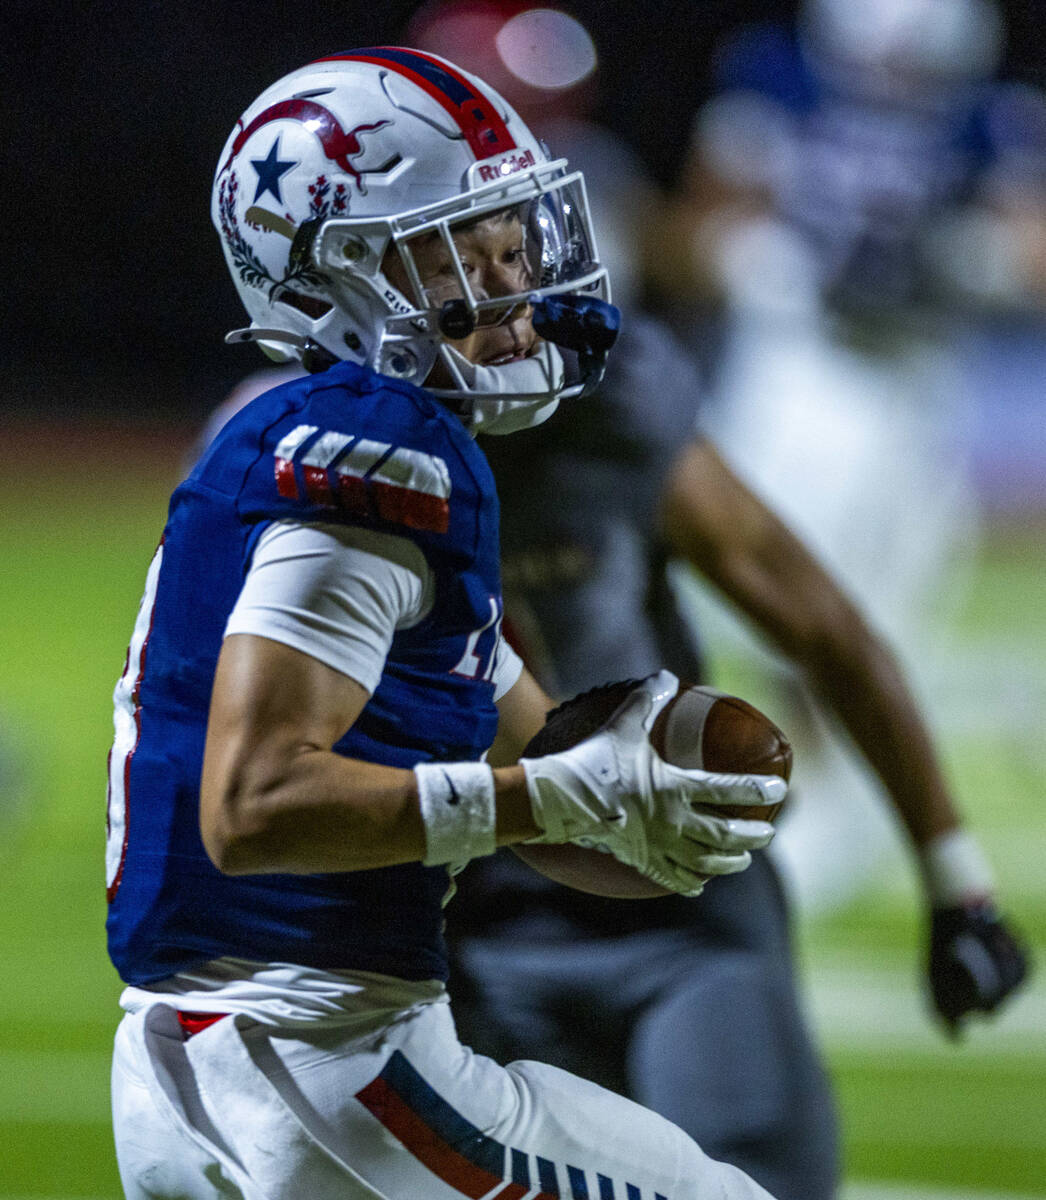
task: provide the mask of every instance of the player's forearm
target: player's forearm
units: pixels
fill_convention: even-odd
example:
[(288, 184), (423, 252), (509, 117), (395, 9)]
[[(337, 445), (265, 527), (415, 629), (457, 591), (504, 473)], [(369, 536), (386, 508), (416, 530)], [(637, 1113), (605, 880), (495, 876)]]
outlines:
[(933, 742), (896, 659), (834, 580), (776, 515), (733, 473), (708, 442), (690, 446), (676, 466), (665, 501), (665, 532), (671, 545), (714, 583), (783, 655), (799, 669), (845, 729), (885, 787), (916, 846), (957, 824), (957, 817)]
[[(219, 869), (228, 874), (283, 873), (320, 873), (364, 870), (424, 859), (426, 850), (426, 831), (419, 804), (418, 783), (415, 772), (347, 758), (326, 750), (309, 747), (283, 759), (279, 767), (270, 771), (259, 762), (236, 778), (226, 779), (221, 796), (202, 793), (201, 824), (205, 847)], [(493, 771), (496, 841), (506, 845), (537, 834), (522, 768), (514, 767)]]
[(915, 846), (924, 846), (935, 836), (956, 826), (959, 820), (934, 742), (896, 659), (886, 646), (863, 626), (860, 632), (838, 643), (830, 637), (819, 653), (799, 664), (812, 687), (841, 724), (884, 786)]
[(787, 534), (764, 562), (725, 572), (720, 584), (799, 671), (852, 740), (883, 785), (914, 844), (921, 847), (934, 836), (956, 826), (958, 818), (933, 740), (896, 657), (832, 580)]

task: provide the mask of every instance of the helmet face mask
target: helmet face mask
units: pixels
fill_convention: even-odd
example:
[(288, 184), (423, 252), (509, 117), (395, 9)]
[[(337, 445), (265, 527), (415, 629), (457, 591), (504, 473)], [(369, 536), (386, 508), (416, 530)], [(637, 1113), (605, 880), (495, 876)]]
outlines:
[[(318, 351), (323, 364), (346, 358), (420, 385), (455, 404), (471, 424), (492, 428), (505, 405), (550, 413), (556, 400), (582, 387), (569, 384), (557, 348), (535, 337), (529, 322), (530, 306), (545, 296), (573, 292), (609, 300), (607, 277), (598, 260), (582, 178), (548, 155), (506, 103), (483, 84), (432, 55), (382, 48), (316, 62), (276, 83), (246, 111), (224, 150), (215, 182), (212, 212), (234, 281), (253, 324), (229, 340), (256, 340), (273, 358), (304, 359)], [(531, 328), (527, 355), (475, 354), (491, 344), (489, 331), (518, 327), (524, 321)], [(510, 260), (477, 272), (466, 254), (494, 230)], [(469, 89), (478, 131), (457, 115), (454, 104)]]

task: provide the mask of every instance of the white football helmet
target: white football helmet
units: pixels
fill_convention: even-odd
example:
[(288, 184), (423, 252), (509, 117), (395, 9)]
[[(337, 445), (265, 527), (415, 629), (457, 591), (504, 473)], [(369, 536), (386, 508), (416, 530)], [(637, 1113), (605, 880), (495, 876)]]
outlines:
[[(439, 357), (453, 386), (429, 389), (460, 411), (470, 426), (499, 433), (537, 423), (552, 413), (559, 399), (592, 387), (617, 328), (606, 273), (598, 260), (582, 175), (549, 155), (510, 106), (484, 83), (435, 55), (397, 47), (378, 47), (329, 56), (293, 72), (270, 87), (244, 112), (223, 151), (213, 186), (212, 214), (233, 279), (252, 324), (227, 336), (229, 341), (257, 341), (270, 357), (318, 370), (345, 358), (422, 386)], [(526, 236), (527, 290), (512, 296), (474, 294), (452, 240), (455, 227), (507, 208), (518, 213)], [(452, 346), (480, 324), (505, 320), (528, 303), (541, 339), (533, 356), (503, 365), (474, 365)], [(413, 239), (434, 234), (443, 240), (459, 285), (452, 294), (427, 294), (411, 251)], [(397, 251), (414, 294), (395, 288), (382, 268), (389, 250)], [(565, 362), (556, 341), (578, 354)]]

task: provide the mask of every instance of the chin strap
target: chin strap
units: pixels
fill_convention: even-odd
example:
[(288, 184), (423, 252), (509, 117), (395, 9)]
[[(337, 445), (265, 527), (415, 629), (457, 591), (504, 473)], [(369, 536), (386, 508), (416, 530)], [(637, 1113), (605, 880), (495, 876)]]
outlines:
[(430, 392), (459, 416), (471, 433), (507, 434), (540, 424), (552, 415), (558, 405), (558, 395), (564, 386), (565, 366), (562, 356), (553, 342), (542, 342), (534, 356), (495, 367), (490, 367), (471, 362), (448, 343), (441, 347), (444, 360), (456, 374), (461, 390), (429, 388)]
[(287, 357), (298, 359), (305, 370), (311, 374), (325, 371), (341, 360), (313, 340), (286, 330), (252, 327), (230, 331), (224, 338), (225, 344), (238, 344), (254, 342), (268, 342), (286, 345), (293, 348), (295, 352)]
[(531, 297), (534, 330), (543, 338), (576, 353), (583, 384), (580, 396), (587, 396), (599, 385), (605, 372), (607, 356), (620, 331), (620, 310), (613, 305), (592, 297), (570, 294), (561, 294), (543, 298)]

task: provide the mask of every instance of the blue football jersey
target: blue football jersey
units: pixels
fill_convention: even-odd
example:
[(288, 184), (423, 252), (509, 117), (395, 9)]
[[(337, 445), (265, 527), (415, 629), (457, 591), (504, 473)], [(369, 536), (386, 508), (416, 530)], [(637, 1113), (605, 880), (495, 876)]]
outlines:
[(426, 761), (478, 760), (491, 744), (497, 727), (493, 675), (501, 615), (497, 499), (487, 462), (458, 419), (422, 390), (344, 362), (325, 373), (284, 384), (254, 401), (228, 423), (172, 498), (164, 535), (149, 572), (123, 675), (115, 691), (115, 740), (110, 754), (107, 865), (109, 950), (114, 963), (127, 983), (147, 983), (219, 956), (375, 971), (409, 979), (446, 978), (441, 902), (448, 888), (448, 870), (414, 863), (353, 873), (224, 877), (208, 860), (199, 832), (198, 795), (210, 692), (226, 622), (239, 593), (260, 533), (274, 520), (347, 523), (408, 537), (421, 549), (435, 577), (435, 603), (420, 624), (396, 633), (379, 685), (357, 721), (334, 748), (344, 755), (404, 768)]

